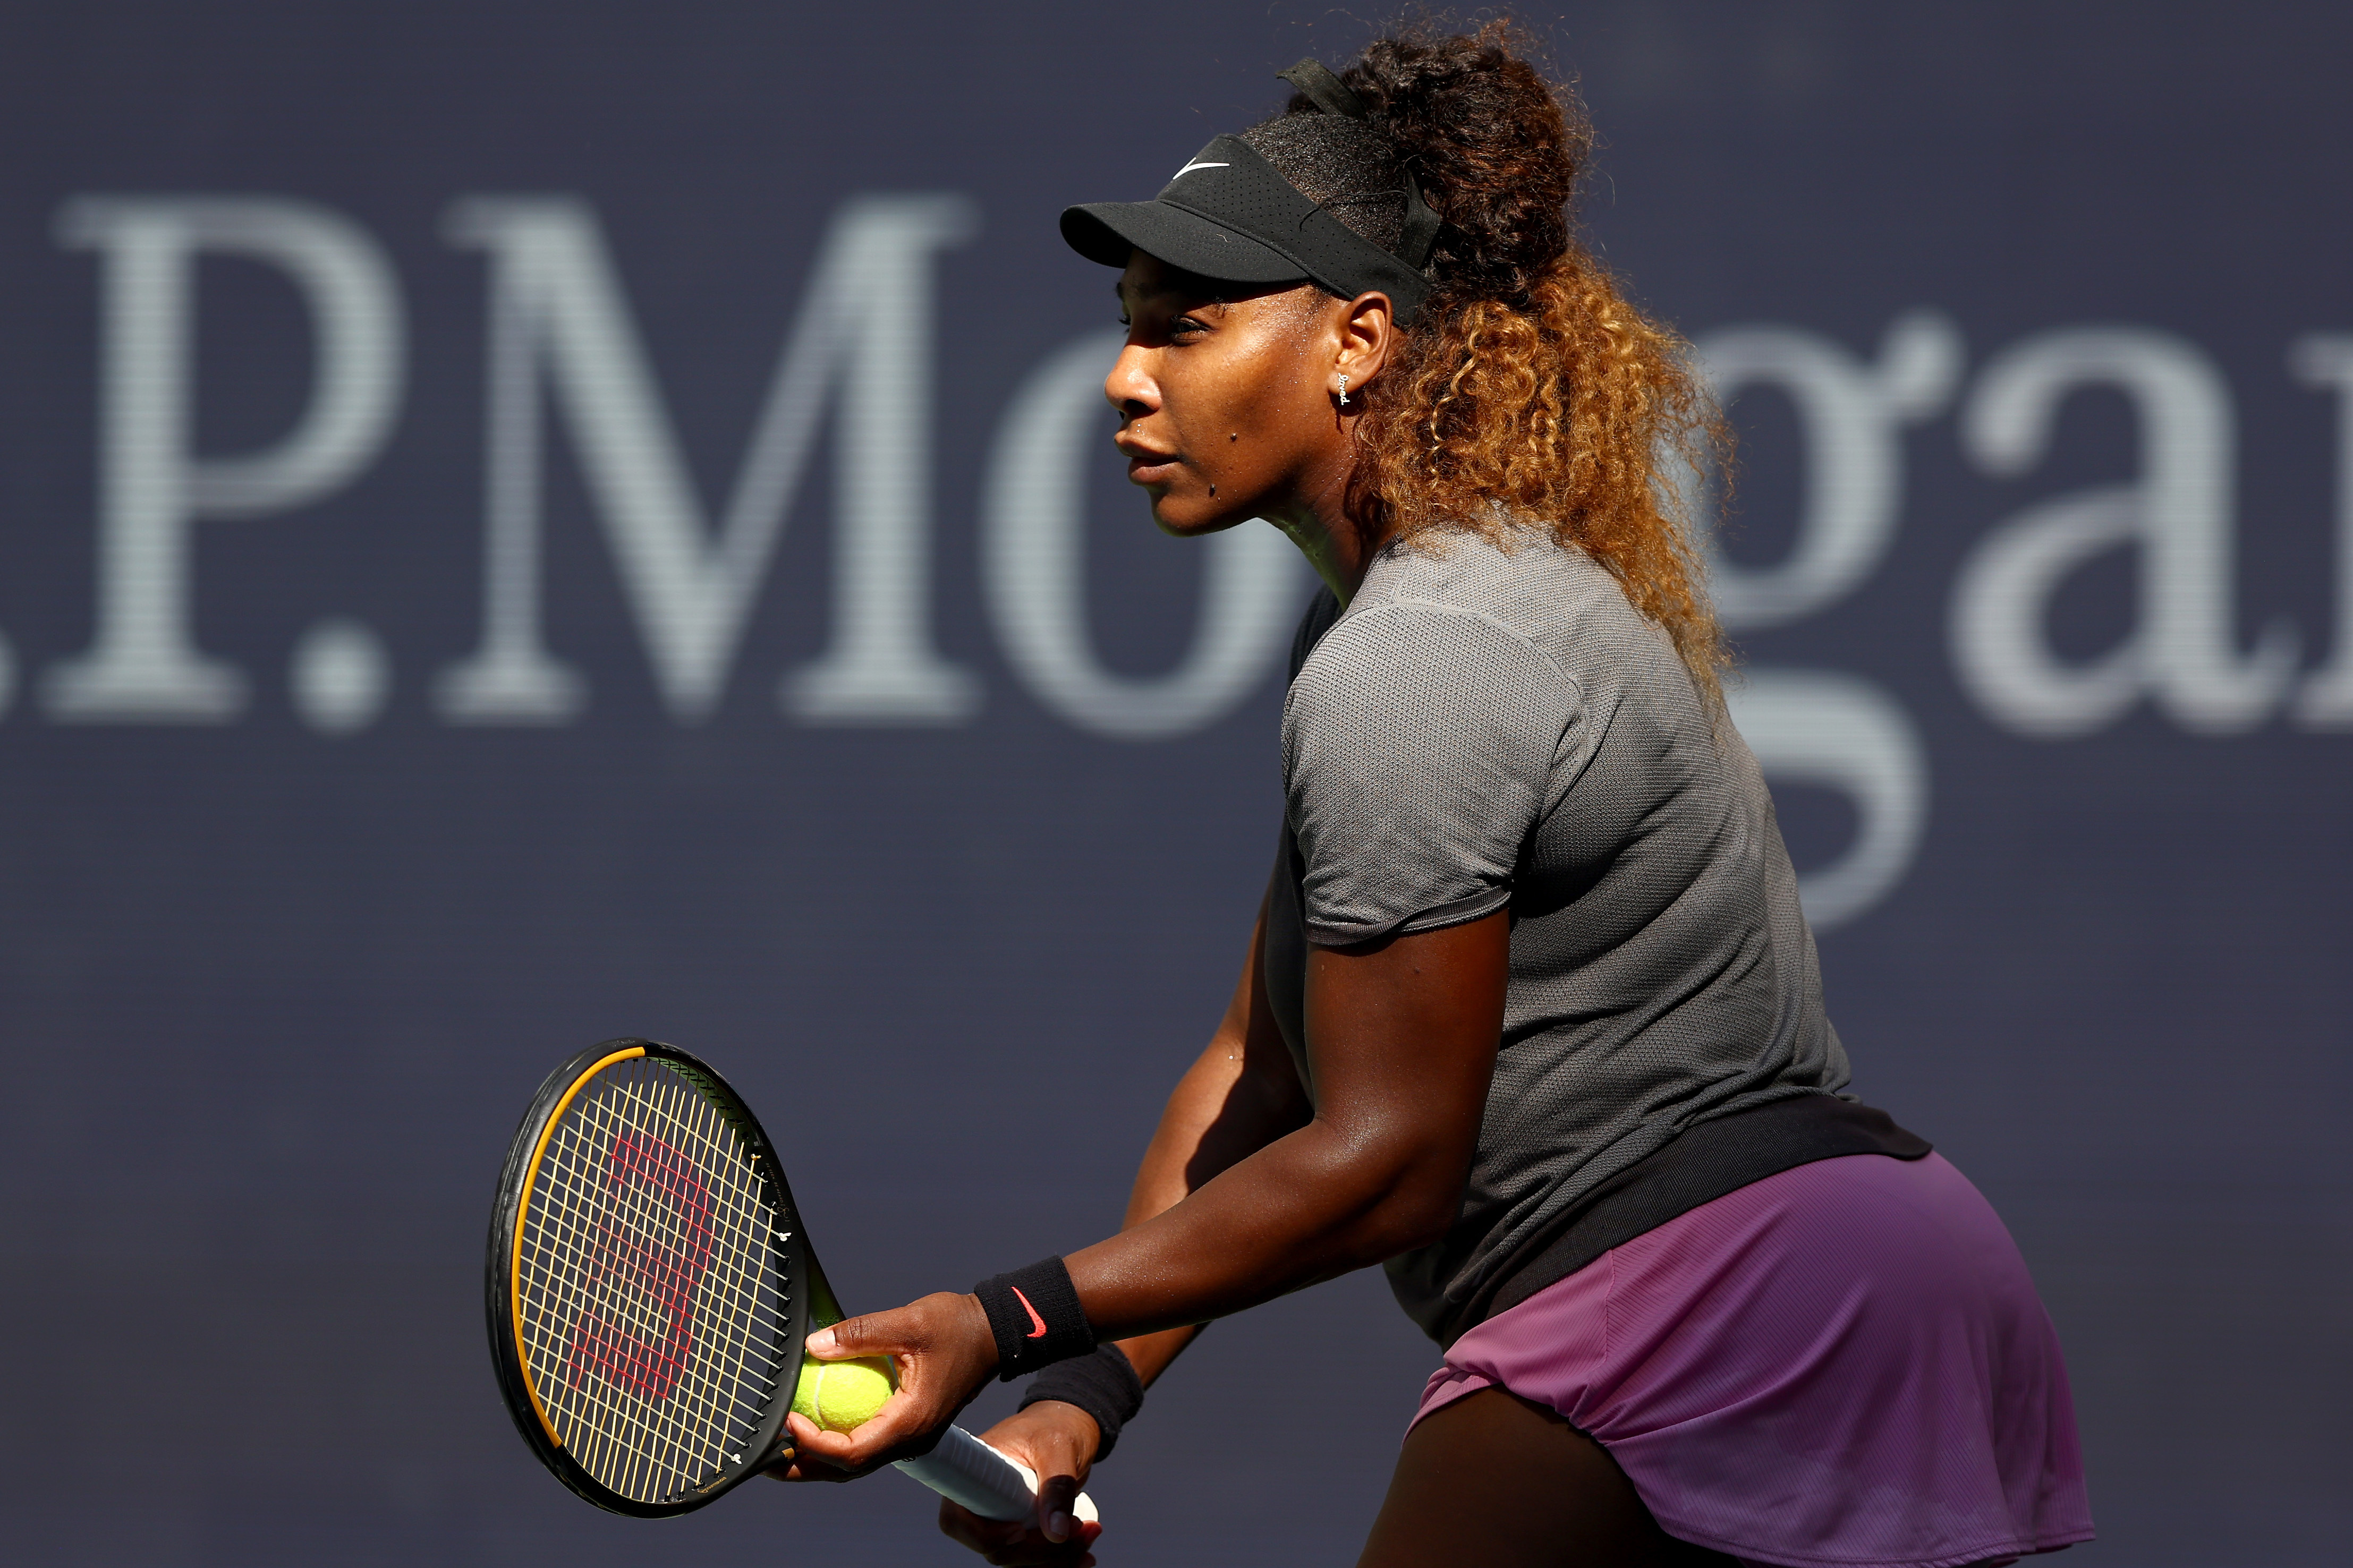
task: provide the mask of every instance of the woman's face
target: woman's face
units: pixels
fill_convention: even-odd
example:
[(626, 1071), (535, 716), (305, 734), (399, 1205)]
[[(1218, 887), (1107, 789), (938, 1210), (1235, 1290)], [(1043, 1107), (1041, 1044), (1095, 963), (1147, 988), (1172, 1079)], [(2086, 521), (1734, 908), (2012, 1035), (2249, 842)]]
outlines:
[(1309, 283), (1249, 295), (1241, 285), (1212, 285), (1137, 252), (1117, 285), (1129, 338), (1105, 383), (1105, 395), (1122, 418), (1115, 443), (1129, 460), (1129, 478), (1149, 493), (1155, 521), (1164, 531), (1181, 536), (1213, 532), (1257, 516), (1276, 516), (1345, 480), (1349, 457), (1345, 419), (1335, 404), (1330, 385), (1345, 335), (1339, 324), (1348, 307)]

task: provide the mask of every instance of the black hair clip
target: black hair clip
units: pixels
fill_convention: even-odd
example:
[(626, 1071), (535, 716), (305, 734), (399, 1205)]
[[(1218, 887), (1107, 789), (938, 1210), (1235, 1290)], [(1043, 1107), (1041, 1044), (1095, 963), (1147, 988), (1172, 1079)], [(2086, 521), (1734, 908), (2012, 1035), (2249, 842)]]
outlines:
[[(1362, 121), (1368, 119), (1369, 108), (1362, 97), (1312, 56), (1276, 74), (1324, 112)], [(1443, 220), (1423, 199), (1410, 166), (1403, 169), (1405, 206), (1403, 225), (1396, 255), (1417, 271), (1427, 264)]]
[(1324, 112), (1362, 120), (1367, 117), (1368, 110), (1362, 99), (1319, 61), (1310, 56), (1276, 75), (1289, 82)]

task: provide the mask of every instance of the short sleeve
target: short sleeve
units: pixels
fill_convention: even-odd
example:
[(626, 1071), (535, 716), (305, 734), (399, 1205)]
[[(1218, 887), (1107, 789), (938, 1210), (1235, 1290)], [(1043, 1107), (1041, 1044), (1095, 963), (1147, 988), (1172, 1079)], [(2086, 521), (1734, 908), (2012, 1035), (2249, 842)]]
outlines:
[(1577, 685), (1527, 639), (1482, 614), (1409, 601), (1366, 607), (1331, 628), (1303, 664), (1285, 702), (1282, 731), (1286, 810), (1303, 859), (1302, 914), (1310, 941), (1335, 947), (1474, 920), (1507, 904), (1519, 856), (1549, 801), (1556, 767), (1576, 728), (1583, 702)]

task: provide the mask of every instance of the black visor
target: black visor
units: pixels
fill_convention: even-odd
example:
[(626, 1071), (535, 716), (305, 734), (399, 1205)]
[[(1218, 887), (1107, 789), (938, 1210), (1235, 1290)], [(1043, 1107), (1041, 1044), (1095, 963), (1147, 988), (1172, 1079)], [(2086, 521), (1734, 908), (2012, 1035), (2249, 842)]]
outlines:
[(1210, 280), (1261, 285), (1312, 280), (1344, 300), (1375, 290), (1388, 294), (1399, 324), (1409, 321), (1430, 289), (1415, 267), (1351, 229), (1293, 184), (1238, 137), (1221, 134), (1187, 163), (1152, 202), (1089, 204), (1067, 208), (1060, 216), (1061, 234), (1075, 251), (1103, 265), (1124, 268), (1132, 248)]

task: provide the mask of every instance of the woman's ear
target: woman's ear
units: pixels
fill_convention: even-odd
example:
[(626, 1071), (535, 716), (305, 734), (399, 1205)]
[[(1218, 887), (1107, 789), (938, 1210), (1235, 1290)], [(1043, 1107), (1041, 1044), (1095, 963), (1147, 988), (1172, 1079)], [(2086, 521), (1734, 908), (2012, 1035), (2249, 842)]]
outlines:
[(1346, 388), (1359, 390), (1369, 384), (1385, 367), (1395, 345), (1396, 332), (1392, 303), (1387, 293), (1366, 292), (1345, 303), (1338, 323), (1339, 342), (1333, 372), (1335, 384), (1345, 376)]

